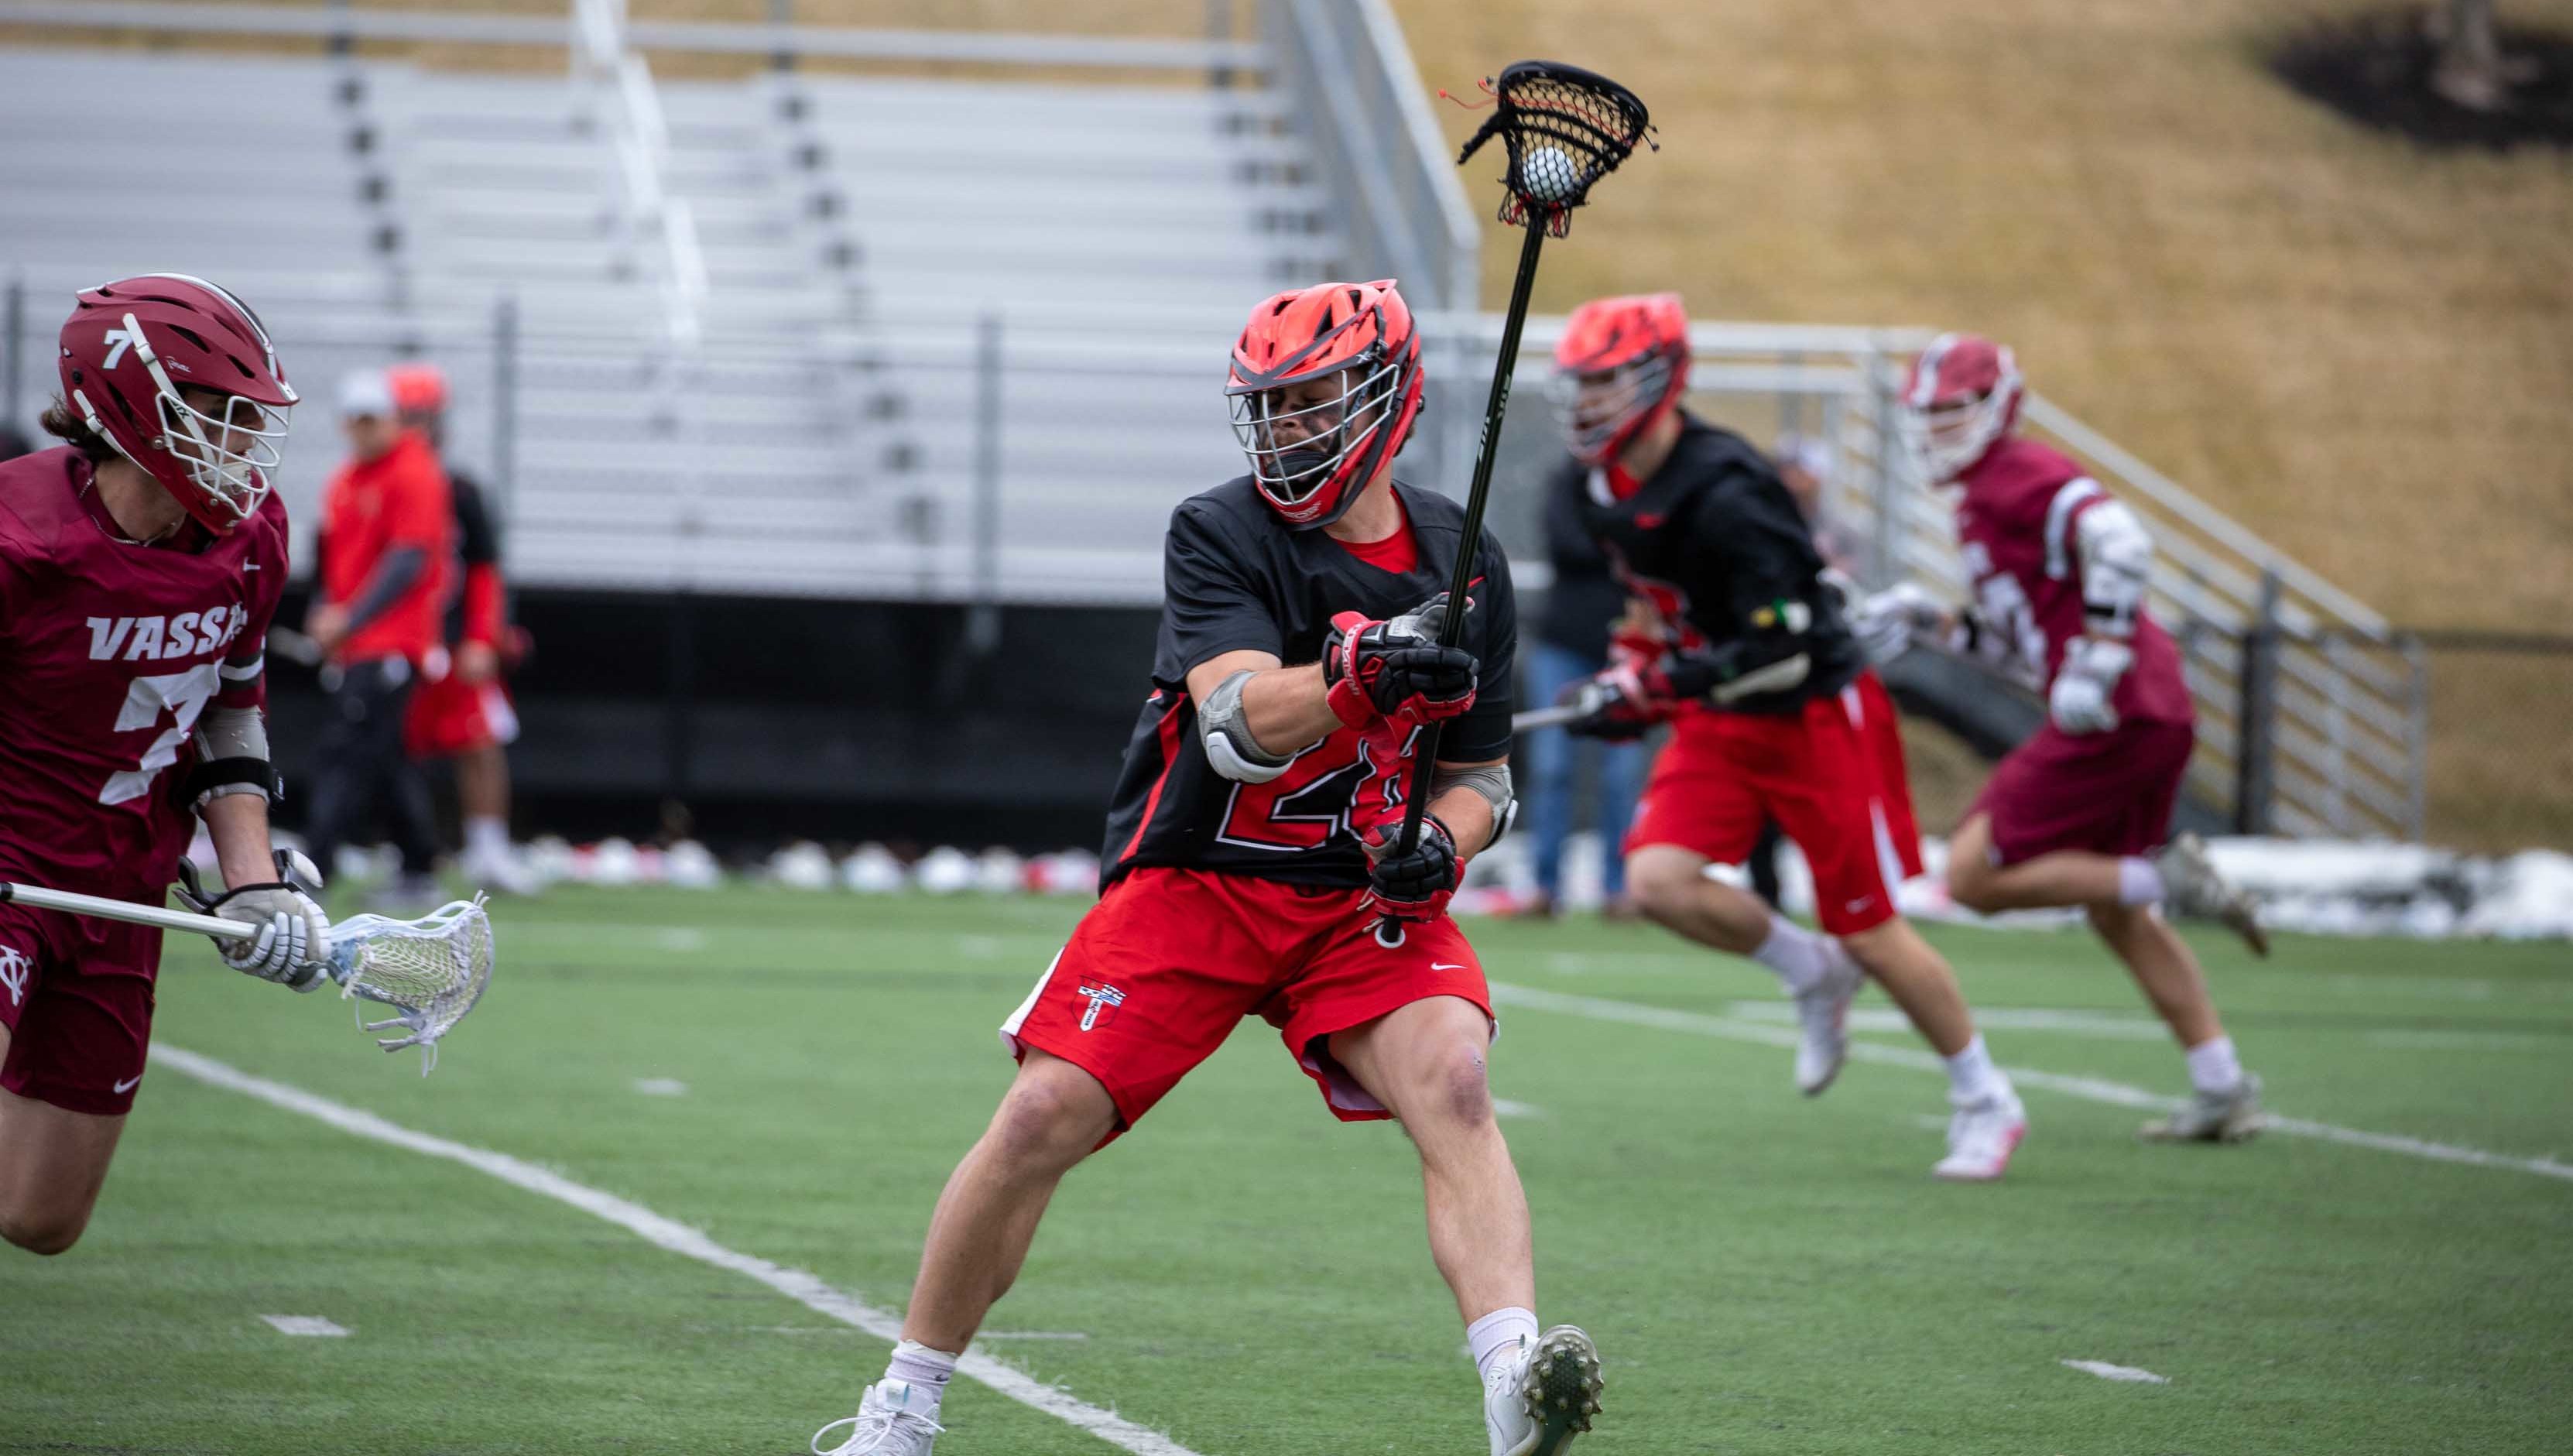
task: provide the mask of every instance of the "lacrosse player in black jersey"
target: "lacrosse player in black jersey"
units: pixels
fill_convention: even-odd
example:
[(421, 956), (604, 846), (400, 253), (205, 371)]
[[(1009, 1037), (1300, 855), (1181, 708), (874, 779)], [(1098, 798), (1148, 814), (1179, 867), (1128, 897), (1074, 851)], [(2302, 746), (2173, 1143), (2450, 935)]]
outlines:
[[(1229, 396), (1253, 472), (1182, 502), (1166, 542), (1166, 597), (1151, 685), (1109, 816), (1104, 896), (1000, 1034), (1021, 1067), (989, 1128), (951, 1177), (933, 1217), (900, 1344), (855, 1416), (823, 1429), (835, 1456), (925, 1456), (940, 1427), (940, 1399), (959, 1355), (1015, 1276), (1054, 1188), (1070, 1167), (1129, 1128), (1251, 1015), (1270, 1022), (1340, 1120), (1399, 1117), (1421, 1157), (1432, 1255), (1454, 1294), (1480, 1372), (1491, 1456), (1558, 1456), (1591, 1421), (1599, 1390), (1596, 1350), (1580, 1329), (1536, 1323), (1528, 1207), (1494, 1115), (1484, 1065), (1494, 1026), (1479, 961), (1445, 909), (1466, 861), (1507, 829), (1515, 614), (1505, 556), (1490, 534), (1466, 542), (1460, 505), (1391, 474), (1423, 399), (1419, 335), (1393, 283), (1295, 289), (1260, 304), (1235, 348)], [(1411, 751), (1428, 723), (1445, 723), (1418, 843), (1398, 848)], [(1452, 564), (1467, 549), (1478, 558), (1467, 604), (1443, 597)], [(1468, 612), (1459, 646), (1436, 645), (1444, 612)]]

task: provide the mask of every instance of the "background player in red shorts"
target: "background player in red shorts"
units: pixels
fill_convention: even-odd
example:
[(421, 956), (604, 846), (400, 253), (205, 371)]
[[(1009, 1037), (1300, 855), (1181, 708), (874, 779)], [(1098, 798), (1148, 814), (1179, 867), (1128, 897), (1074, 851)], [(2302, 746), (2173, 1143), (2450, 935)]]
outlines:
[[(2193, 745), (2193, 709), (2174, 643), (2144, 609), (2151, 541), (2141, 520), (2063, 453), (2014, 432), (2023, 384), (2010, 352), (1978, 337), (1942, 336), (1915, 363), (1905, 398), (1907, 425), (1935, 480), (1963, 487), (1955, 506), (1961, 547), (1977, 596), (1972, 618), (1977, 642), (2038, 676), (2048, 687), (2049, 721), (2002, 762), (1952, 842), (1949, 878), (1954, 899), (1978, 911), (2080, 905), (2182, 1045), (2196, 1098), (2186, 1110), (2143, 1129), (2151, 1138), (2234, 1140), (2256, 1131), (2259, 1079), (2245, 1072), (2219, 1022), (2194, 955), (2152, 909), (2219, 918), (2263, 955), (2266, 943), (2247, 901), (2223, 881), (2192, 836), (2169, 839), (2170, 820)], [(1899, 590), (1874, 599), (1871, 615), (1931, 626), (1945, 615), (1918, 592)]]
[[(1585, 515), (1634, 601), (1605, 673), (1577, 691), (1591, 710), (1574, 731), (1632, 735), (1672, 721), (1624, 844), (1630, 890), (1645, 913), (1682, 936), (1770, 967), (1795, 999), (1804, 1034), (1795, 1074), (1808, 1095), (1827, 1089), (1846, 1057), (1846, 1012), (1865, 975), (1875, 977), (1945, 1060), (1952, 1079), (1949, 1153), (1933, 1170), (1946, 1179), (1998, 1178), (2025, 1132), (2025, 1113), (2009, 1080), (1988, 1055), (1949, 964), (1897, 914), (1895, 888), (1921, 865), (1893, 706), (1852, 636), (1802, 512), (1764, 454), (1737, 435), (1689, 417), (1679, 406), (1688, 364), (1687, 319), (1675, 294), (1602, 299), (1574, 311), (1557, 352), (1557, 388), (1573, 458), (1563, 468), (1585, 478)], [(1742, 863), (1771, 818), (1802, 848), (1815, 876), (1820, 937), (1706, 874), (1710, 863)]]
[[(1012, 1090), (939, 1198), (899, 1344), (883, 1379), (864, 1396), (836, 1453), (917, 1456), (930, 1450), (945, 1382), (990, 1307), (1011, 1284), (1057, 1182), (1080, 1159), (1129, 1128), (1252, 1014), (1269, 1021), (1341, 1120), (1398, 1116), (1421, 1156), (1432, 1254), (1456, 1299), (1483, 1382), (1492, 1456), (1556, 1456), (1588, 1425), (1598, 1390), (1596, 1354), (1581, 1330), (1536, 1324), (1528, 1208), (1493, 1112), (1484, 1061), (1494, 1025), (1477, 957), (1444, 909), (1464, 861), (1506, 829), (1515, 613), (1505, 558), (1492, 537), (1465, 543), (1458, 503), (1394, 481), (1391, 469), (1423, 398), (1419, 338), (1391, 282), (1291, 290), (1260, 305), (1235, 348), (1230, 397), (1253, 473), (1186, 500), (1174, 512), (1166, 544), (1166, 597), (1153, 678), (1109, 818), (1104, 896), (1001, 1034), (1022, 1065)], [(1409, 746), (1432, 720), (1448, 720), (1421, 843), (1396, 853)], [(1457, 551), (1472, 548), (1482, 563), (1462, 647), (1435, 646), (1438, 595)], [(1404, 934), (1379, 938), (1378, 909), (1404, 916)]]
[(498, 524), (478, 483), (443, 458), (443, 421), (448, 395), (444, 373), (434, 364), (414, 362), (389, 367), (385, 374), (401, 424), (419, 433), (438, 456), (449, 487), (453, 529), (453, 591), (442, 619), (443, 657), (432, 656), (407, 709), (406, 749), (415, 761), (452, 760), (464, 844), (457, 870), (471, 883), (512, 894), (533, 894), (541, 885), (515, 855), (509, 837), (509, 782), (506, 746), (517, 737), (518, 723), (501, 673), (513, 636), (507, 621)]
[[(257, 317), (227, 292), (194, 278), (148, 274), (82, 292), (59, 340), (62, 395), (41, 422), (67, 444), (0, 463), (0, 879), (161, 905), (201, 817), (231, 890), (213, 901), (226, 917), (262, 924), (258, 939), (216, 943), (234, 968), (308, 992), (327, 980), (327, 920), (271, 849), (267, 810), (276, 786), (264, 726), (263, 641), (288, 570), (286, 513), (269, 486), (295, 398)], [(156, 929), (0, 905), (0, 1237), (43, 1254), (69, 1249), (85, 1228), (145, 1068), (162, 934)]]

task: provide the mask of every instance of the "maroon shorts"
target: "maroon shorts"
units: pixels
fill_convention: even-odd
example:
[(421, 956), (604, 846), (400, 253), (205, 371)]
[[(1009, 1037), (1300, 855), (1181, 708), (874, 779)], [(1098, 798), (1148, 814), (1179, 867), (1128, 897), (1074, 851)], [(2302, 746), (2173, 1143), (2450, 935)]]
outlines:
[(0, 1090), (82, 1113), (121, 1115), (129, 1111), (146, 1064), (161, 942), (159, 929), (104, 922), (15, 905), (0, 905), (0, 1021), (12, 1034), (4, 1066), (0, 1064)]
[(2123, 856), (2144, 854), (2164, 844), (2195, 738), (2191, 723), (2136, 722), (2099, 734), (2066, 735), (2050, 722), (2004, 758), (1966, 816), (1989, 814), (1994, 847), (2002, 864), (2017, 863), (2051, 851), (2076, 850)]
[(451, 672), (433, 681), (423, 681), (411, 695), (406, 718), (406, 748), (412, 759), (444, 759), (513, 741), (518, 731), (512, 703), (500, 681), (469, 685)]
[(1452, 918), (1411, 925), (1399, 948), (1379, 946), (1357, 890), (1298, 887), (1242, 875), (1173, 868), (1140, 868), (1112, 884), (1027, 999), (999, 1029), (1004, 1045), (1016, 1056), (1033, 1047), (1071, 1063), (1099, 1080), (1115, 1099), (1122, 1133), (1255, 1013), (1281, 1030), (1286, 1050), (1315, 1082), (1334, 1116), (1351, 1121), (1385, 1118), (1389, 1111), (1327, 1055), (1327, 1037), (1441, 995), (1463, 999), (1490, 1016), (1487, 987), (1475, 955)]
[(1796, 716), (1701, 712), (1682, 717), (1655, 762), (1624, 843), (1625, 854), (1653, 845), (1674, 845), (1730, 865), (1745, 861), (1771, 819), (1800, 847), (1815, 876), (1818, 921), (1832, 935), (1870, 930), (1896, 916), (1895, 888), (1921, 871), (1919, 835), (1908, 790), (1896, 711), (1880, 680), (1870, 671), (1835, 695), (1810, 700)]

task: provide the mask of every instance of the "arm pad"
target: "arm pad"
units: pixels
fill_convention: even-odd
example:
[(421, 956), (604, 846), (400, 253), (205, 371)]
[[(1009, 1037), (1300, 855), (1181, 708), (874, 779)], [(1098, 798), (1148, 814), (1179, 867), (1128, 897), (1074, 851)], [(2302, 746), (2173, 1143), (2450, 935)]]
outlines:
[(1517, 806), (1509, 766), (1506, 762), (1455, 768), (1441, 762), (1432, 770), (1431, 791), (1432, 803), (1450, 789), (1463, 788), (1482, 796), (1490, 808), (1492, 828), (1483, 848), (1487, 849), (1501, 839), (1513, 823)]
[(2149, 533), (2131, 507), (2113, 497), (2092, 503), (2075, 521), (2076, 548), (2080, 563), (2087, 632), (2096, 637), (2123, 639), (2132, 636), (2144, 606), (2154, 547)]
[(1228, 676), (1210, 695), (1199, 711), (1199, 730), (1210, 765), (1223, 777), (1245, 783), (1267, 783), (1283, 774), (1293, 757), (1274, 755), (1260, 745), (1250, 730), (1243, 707), (1243, 692), (1254, 671), (1247, 669)]
[(184, 788), (192, 805), (200, 811), (214, 799), (225, 795), (256, 792), (275, 800), (278, 786), (261, 710), (254, 708), (209, 708), (201, 715), (193, 740), (199, 759)]

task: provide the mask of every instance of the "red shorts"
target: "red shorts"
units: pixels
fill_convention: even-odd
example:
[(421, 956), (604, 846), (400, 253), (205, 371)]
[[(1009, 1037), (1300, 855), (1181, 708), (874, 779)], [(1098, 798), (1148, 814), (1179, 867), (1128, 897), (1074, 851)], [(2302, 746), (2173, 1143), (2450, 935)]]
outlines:
[(0, 1021), (12, 1034), (4, 1066), (0, 1064), (0, 1090), (82, 1113), (121, 1115), (129, 1111), (146, 1065), (161, 943), (160, 929), (80, 918), (22, 906), (0, 904)]
[(1653, 845), (1676, 845), (1721, 863), (1741, 864), (1750, 854), (1771, 819), (1802, 849), (1815, 877), (1819, 924), (1830, 934), (1849, 934), (1869, 929), (1896, 916), (1895, 890), (1904, 878), (1922, 873), (1918, 831), (1910, 799), (1896, 711), (1880, 680), (1869, 671), (1836, 694), (1806, 702), (1799, 714), (1771, 716), (1709, 711), (1683, 715), (1654, 764), (1623, 846), (1625, 854)]
[(2166, 843), (2173, 812), (2194, 744), (2193, 726), (2186, 722), (2134, 722), (2105, 733), (2067, 736), (2050, 723), (2004, 758), (1966, 816), (1990, 814), (1993, 843), (2002, 864), (2016, 863), (2055, 850), (2078, 850), (2121, 856), (2145, 854)]
[(447, 758), (514, 741), (518, 731), (512, 703), (500, 681), (469, 685), (451, 672), (433, 681), (423, 680), (411, 695), (406, 722), (406, 747), (412, 759)]
[(1490, 1015), (1488, 992), (1475, 954), (1452, 918), (1413, 924), (1399, 948), (1385, 949), (1374, 939), (1375, 916), (1359, 909), (1360, 890), (1292, 886), (1243, 875), (1171, 868), (1139, 868), (1112, 884), (1027, 999), (999, 1030), (1014, 1057), (1033, 1047), (1078, 1066), (1101, 1082), (1116, 1102), (1122, 1133), (1222, 1045), (1244, 1018), (1256, 1014), (1280, 1029), (1286, 1049), (1318, 1087), (1334, 1116), (1349, 1121), (1386, 1118), (1389, 1111), (1328, 1056), (1326, 1039), (1419, 1001), (1452, 995)]

